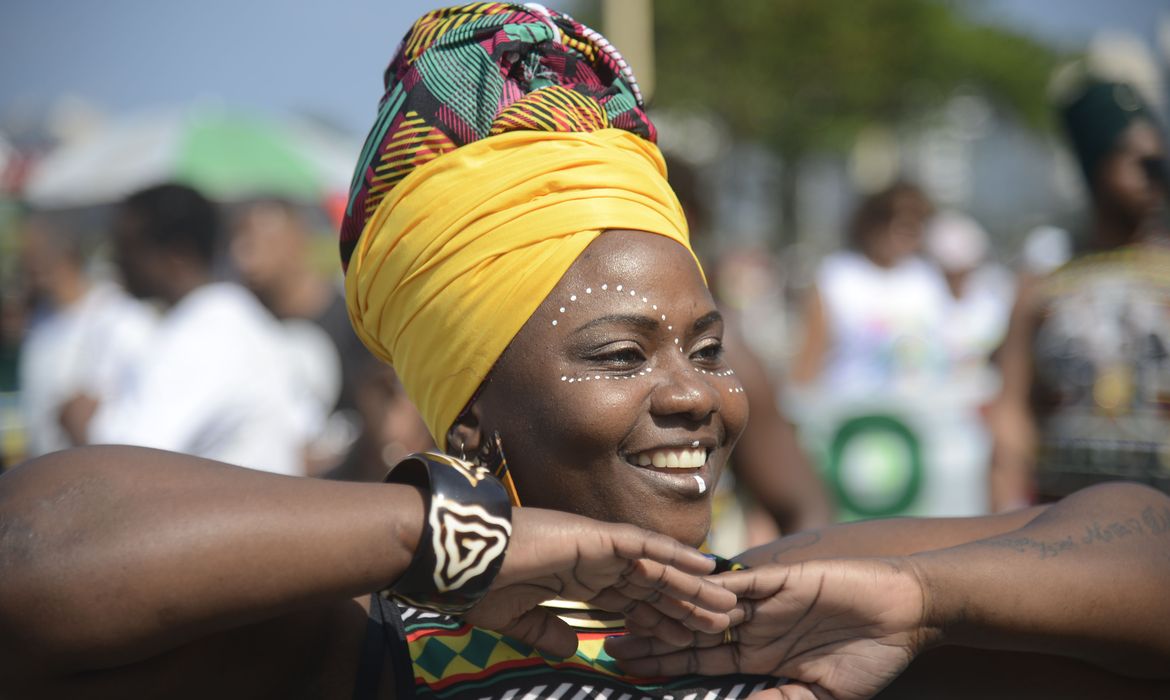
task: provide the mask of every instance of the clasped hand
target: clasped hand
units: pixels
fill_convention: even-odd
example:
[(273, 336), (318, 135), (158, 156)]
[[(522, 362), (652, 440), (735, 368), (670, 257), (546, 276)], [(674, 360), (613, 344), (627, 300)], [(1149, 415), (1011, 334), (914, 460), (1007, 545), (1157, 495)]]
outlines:
[(689, 644), (681, 646), (632, 620), (629, 625), (630, 636), (608, 640), (606, 647), (628, 673), (644, 676), (668, 676), (696, 673), (707, 675), (746, 673), (788, 678), (793, 683), (756, 694), (755, 700), (775, 699), (858, 700), (873, 696), (895, 678), (926, 645), (932, 635), (925, 624), (926, 598), (920, 576), (905, 559), (816, 560), (794, 565), (769, 565), (709, 578), (738, 596), (739, 602), (731, 614), (730, 634), (695, 633)]
[(603, 523), (564, 513), (527, 508), (514, 511), (514, 533), (501, 571), (487, 597), (465, 616), (472, 624), (497, 630), (563, 658), (576, 651), (577, 637), (567, 625), (538, 603), (559, 596), (625, 615), (629, 636), (607, 640), (606, 648), (628, 673), (639, 676), (714, 675), (737, 673), (770, 675), (794, 681), (760, 697), (852, 700), (870, 697), (894, 679), (925, 646), (930, 636), (924, 623), (926, 600), (920, 576), (905, 559), (823, 560), (788, 566), (774, 565), (710, 576), (714, 562), (670, 538), (632, 526)]

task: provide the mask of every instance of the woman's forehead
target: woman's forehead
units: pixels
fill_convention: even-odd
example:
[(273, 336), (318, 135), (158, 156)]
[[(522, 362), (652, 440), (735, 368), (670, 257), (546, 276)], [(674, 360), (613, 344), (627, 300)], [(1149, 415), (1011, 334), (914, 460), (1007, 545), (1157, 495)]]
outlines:
[(672, 330), (690, 327), (696, 319), (714, 311), (715, 307), (694, 257), (687, 248), (668, 238), (650, 233), (627, 231), (608, 231), (596, 239), (573, 264), (538, 310), (533, 319), (546, 332), (562, 334), (582, 327), (598, 319), (620, 316), (628, 321), (635, 318)]
[(564, 275), (558, 288), (609, 276), (625, 285), (641, 281), (644, 287), (648, 285), (661, 286), (669, 282), (673, 286), (702, 295), (707, 295), (705, 284), (694, 257), (688, 249), (674, 240), (657, 234), (636, 231), (614, 230), (605, 232), (592, 242)]

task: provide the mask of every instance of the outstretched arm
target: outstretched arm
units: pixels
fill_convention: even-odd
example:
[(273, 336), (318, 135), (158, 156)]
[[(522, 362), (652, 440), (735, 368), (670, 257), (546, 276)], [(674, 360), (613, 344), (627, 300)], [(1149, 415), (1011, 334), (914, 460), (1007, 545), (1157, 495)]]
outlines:
[[(200, 649), (185, 655), (188, 669), (201, 669), (200, 653), (217, 674), (251, 669), (248, 656), (219, 660), (213, 645), (197, 643), (236, 629), (276, 630), (249, 635), (252, 648), (281, 644), (290, 634), (287, 625), (273, 624), (380, 589), (399, 578), (411, 561), (423, 523), (423, 496), (411, 486), (331, 482), (278, 476), (173, 453), (129, 447), (92, 447), (58, 453), (30, 462), (0, 477), (0, 673), (0, 679), (55, 679), (135, 664), (158, 671), (151, 660), (173, 650)], [(490, 612), (473, 609), (468, 617), (553, 652), (571, 652), (564, 629), (531, 608), (554, 594), (589, 600), (679, 635), (687, 629), (715, 630), (726, 626), (735, 596), (697, 576), (711, 571), (711, 561), (665, 536), (552, 511), (519, 508), (513, 515), (513, 538), (490, 594)]]
[(687, 670), (716, 674), (736, 670), (787, 676), (831, 698), (868, 698), (895, 678), (924, 649), (944, 645), (1060, 655), (1132, 677), (1170, 680), (1170, 598), (1165, 595), (1165, 581), (1170, 579), (1170, 498), (1146, 487), (1128, 484), (1108, 484), (1080, 491), (1015, 529), (971, 542), (906, 556), (857, 559), (819, 559), (791, 565), (773, 564), (720, 576), (717, 580), (740, 595), (740, 621), (730, 644), (714, 635), (696, 635), (693, 649), (681, 650), (641, 630), (643, 636), (611, 641), (608, 647), (630, 672), (649, 675), (671, 674)]
[(1020, 528), (1045, 511), (1048, 506), (1039, 506), (993, 516), (942, 518), (895, 518), (847, 523), (799, 533), (745, 551), (735, 559), (750, 567), (772, 564), (795, 564), (815, 559), (908, 556), (916, 553), (946, 548), (1008, 532)]

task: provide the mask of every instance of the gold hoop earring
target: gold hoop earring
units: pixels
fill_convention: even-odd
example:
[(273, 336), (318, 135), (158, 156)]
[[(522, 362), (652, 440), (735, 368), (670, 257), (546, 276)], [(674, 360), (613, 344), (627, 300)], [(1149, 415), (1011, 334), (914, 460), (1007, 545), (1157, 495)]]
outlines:
[(513, 507), (520, 507), (521, 503), (504, 451), (500, 434), (498, 430), (493, 432), (491, 437), (484, 446), (482, 461), (483, 465), (503, 484)]

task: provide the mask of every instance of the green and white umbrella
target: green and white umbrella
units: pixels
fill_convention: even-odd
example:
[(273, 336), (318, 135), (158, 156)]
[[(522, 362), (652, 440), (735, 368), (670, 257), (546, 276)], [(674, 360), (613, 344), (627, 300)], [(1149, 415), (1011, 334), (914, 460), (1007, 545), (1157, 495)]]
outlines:
[(47, 208), (64, 208), (112, 203), (140, 189), (166, 181), (184, 182), (221, 201), (231, 201), (257, 195), (276, 195), (303, 202), (320, 202), (347, 190), (360, 145), (358, 141), (301, 121), (272, 119), (241, 111), (200, 109), (178, 112), (142, 115), (118, 121), (77, 143), (70, 143), (49, 154), (35, 168), (23, 193), (33, 204)]

